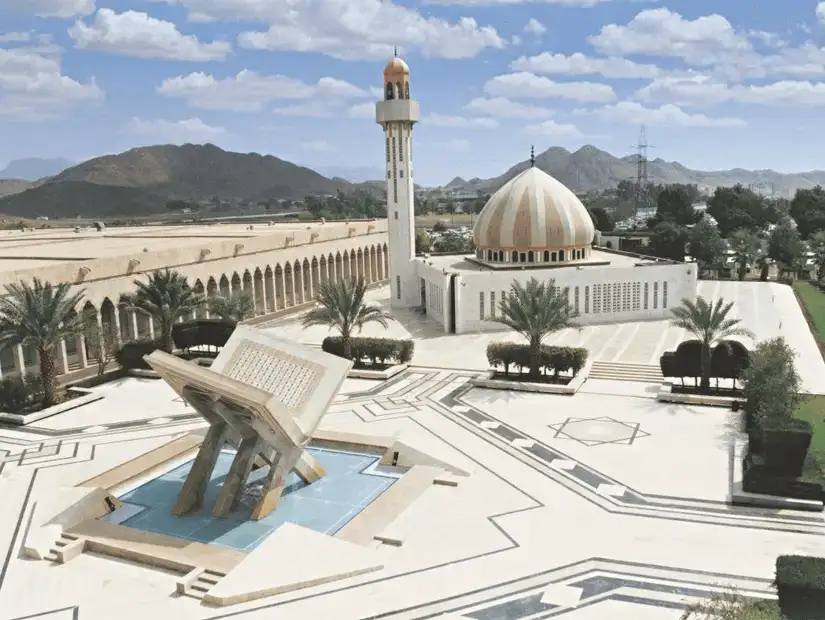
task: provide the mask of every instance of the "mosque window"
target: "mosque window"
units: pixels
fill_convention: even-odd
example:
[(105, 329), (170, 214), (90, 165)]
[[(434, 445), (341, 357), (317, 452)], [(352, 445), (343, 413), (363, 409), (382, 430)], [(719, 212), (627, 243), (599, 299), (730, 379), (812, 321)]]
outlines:
[(496, 314), (496, 308), (495, 303), (496, 295), (494, 291), (491, 291), (490, 296), (490, 314), (491, 318), (495, 318)]
[(585, 285), (584, 290), (585, 295), (584, 298), (584, 313), (589, 313), (590, 299), (590, 287)]
[(498, 261), (500, 262), (504, 262), (504, 252), (500, 250), (499, 252), (498, 250)]
[(601, 285), (597, 284), (593, 286), (593, 313), (597, 314), (601, 313)]
[(550, 255), (549, 251), (544, 250), (544, 262), (549, 262), (550, 260)]
[(669, 284), (665, 281), (662, 286), (662, 305), (663, 309), (668, 307), (667, 292), (668, 294), (667, 284)]
[(398, 220), (398, 212), (396, 211), (394, 211), (394, 219)]
[(551, 262), (556, 262), (557, 258), (557, 256), (556, 252), (552, 252), (551, 257)]
[(613, 283), (613, 289), (612, 293), (613, 299), (613, 312), (620, 312), (622, 309), (621, 287), (620, 283)]
[(580, 301), (579, 292), (579, 288), (577, 285), (574, 290), (574, 308), (577, 313), (579, 312), (579, 305)]
[(410, 87), (408, 81), (404, 86), (404, 98), (406, 99), (410, 99)]
[(402, 83), (397, 81), (396, 86), (397, 99), (402, 99), (404, 90), (403, 91)]
[(523, 252), (521, 252), (519, 256), (519, 262), (523, 262), (522, 263), (526, 262), (526, 254)]
[(527, 261), (531, 263), (535, 262), (534, 261), (534, 252), (532, 251), (528, 251), (528, 256)]
[(631, 298), (630, 300), (631, 290), (631, 284), (627, 282), (622, 283), (622, 297), (621, 308), (622, 312), (627, 312), (630, 310)]
[(389, 83), (386, 83), (385, 92), (385, 99), (388, 100), (393, 100), (394, 98), (394, 89), (392, 83), (387, 82)]
[(387, 178), (390, 179), (392, 177), (392, 173), (389, 169), (387, 172)]
[(401, 280), (400, 276), (396, 276), (396, 291), (397, 299), (401, 300)]
[(648, 310), (649, 302), (649, 283), (645, 281), (644, 286), (643, 310)]
[(399, 173), (400, 178), (404, 178), (404, 173), (403, 168)]
[(610, 296), (611, 291), (610, 284), (604, 284), (599, 286), (601, 287), (603, 299), (602, 298), (603, 305), (602, 303), (603, 312), (607, 313), (611, 311), (611, 294)]
[(518, 252), (516, 251), (512, 251), (512, 262), (518, 262)]
[(640, 311), (640, 298), (641, 284), (638, 282), (633, 283), (632, 304), (632, 311)]
[(480, 292), (479, 295), (479, 318), (483, 321), (485, 317), (484, 312), (485, 308), (484, 307), (484, 292)]
[(658, 307), (658, 282), (654, 282), (653, 291), (653, 309), (657, 309)]
[(404, 149), (405, 143), (403, 135), (403, 131), (402, 130), (402, 134), (399, 140), (398, 149), (399, 147), (399, 161), (403, 161), (404, 159)]
[(564, 250), (560, 250), (559, 253), (559, 260), (560, 262), (564, 262), (565, 260), (565, 254)]
[(390, 156), (390, 137), (386, 138), (386, 161), (389, 163), (391, 161)]

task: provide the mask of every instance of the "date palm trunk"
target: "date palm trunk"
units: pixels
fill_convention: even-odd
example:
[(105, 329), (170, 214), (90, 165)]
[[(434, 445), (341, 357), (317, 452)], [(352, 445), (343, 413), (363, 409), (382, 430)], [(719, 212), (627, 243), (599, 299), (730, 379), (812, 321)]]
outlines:
[(540, 378), (540, 365), (541, 341), (536, 338), (531, 338), (529, 345), (529, 374), (531, 378), (536, 380)]
[(701, 377), (701, 382), (700, 387), (702, 391), (710, 391), (711, 360), (711, 351), (709, 343), (702, 343), (700, 367)]
[(44, 392), (42, 404), (44, 409), (57, 404), (62, 401), (58, 378), (57, 365), (54, 347), (46, 348), (40, 347), (38, 350), (41, 379)]

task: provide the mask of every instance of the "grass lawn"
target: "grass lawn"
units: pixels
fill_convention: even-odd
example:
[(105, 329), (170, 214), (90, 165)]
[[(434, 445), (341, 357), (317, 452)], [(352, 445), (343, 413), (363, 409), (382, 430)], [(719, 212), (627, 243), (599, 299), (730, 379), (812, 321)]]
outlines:
[[(811, 397), (797, 408), (795, 416), (800, 419), (806, 420), (812, 424), (813, 434), (809, 451), (809, 457), (803, 477), (806, 479), (825, 483), (825, 440), (825, 395), (816, 395)], [(825, 294), (816, 287), (807, 282), (795, 282), (793, 286), (809, 326), (822, 351), (822, 344), (825, 340)]]

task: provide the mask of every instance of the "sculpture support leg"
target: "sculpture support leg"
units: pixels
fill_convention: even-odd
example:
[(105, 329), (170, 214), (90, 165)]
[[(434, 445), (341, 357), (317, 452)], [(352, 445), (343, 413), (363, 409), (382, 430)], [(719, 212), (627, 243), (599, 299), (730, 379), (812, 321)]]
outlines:
[(259, 520), (269, 515), (278, 505), (284, 488), (287, 476), (294, 467), (304, 449), (300, 446), (291, 449), (284, 453), (278, 453), (270, 466), (270, 470), (262, 489), (262, 495), (250, 518), (254, 520)]
[(235, 457), (223, 483), (221, 490), (212, 512), (214, 517), (223, 517), (230, 513), (234, 508), (252, 467), (257, 452), (258, 444), (257, 436), (243, 437), (239, 443)]
[(295, 466), (295, 470), (297, 474), (305, 483), (310, 484), (321, 478), (325, 473), (325, 471), (318, 461), (304, 448)]
[(213, 423), (209, 429), (179, 495), (176, 503), (172, 510), (173, 514), (179, 516), (199, 509), (202, 505), (209, 481), (221, 450), (226, 440), (228, 425), (223, 421)]

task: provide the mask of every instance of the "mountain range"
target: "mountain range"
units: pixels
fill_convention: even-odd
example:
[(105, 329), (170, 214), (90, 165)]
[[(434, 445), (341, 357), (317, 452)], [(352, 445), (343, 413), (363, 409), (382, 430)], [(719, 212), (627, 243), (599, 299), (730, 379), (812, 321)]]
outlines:
[[(119, 154), (97, 157), (59, 171), (68, 160), (21, 160), (6, 169), (23, 173), (24, 179), (0, 179), (0, 214), (30, 218), (45, 216), (52, 218), (70, 217), (137, 216), (164, 212), (170, 199), (197, 202), (228, 201), (236, 206), (245, 203), (264, 203), (272, 199), (301, 199), (307, 195), (333, 195), (339, 190), (347, 192), (357, 188), (379, 195), (383, 192), (384, 180), (368, 180), (374, 174), (383, 179), (383, 173), (378, 167), (332, 166), (313, 170), (269, 155), (229, 152), (211, 144), (163, 145), (135, 148)], [(534, 164), (576, 191), (602, 190), (614, 187), (621, 181), (636, 179), (636, 156), (616, 157), (589, 144), (573, 152), (556, 146), (536, 155)], [(796, 189), (825, 185), (825, 171), (784, 174), (771, 170), (748, 170), (700, 171), (690, 169), (677, 162), (655, 159), (648, 162), (648, 178), (655, 183), (694, 183), (707, 190), (739, 183), (779, 196), (790, 196)], [(523, 160), (496, 178), (467, 180), (457, 177), (445, 186), (448, 190), (493, 192), (531, 164)], [(58, 171), (42, 178), (37, 175), (50, 169)]]
[(31, 218), (45, 216), (52, 218), (82, 216), (135, 216), (163, 212), (171, 199), (198, 202), (220, 200), (257, 203), (275, 199), (300, 199), (309, 194), (325, 195), (350, 190), (353, 184), (341, 179), (332, 180), (312, 170), (270, 155), (246, 154), (225, 151), (211, 144), (201, 145), (186, 144), (181, 146), (165, 145), (136, 148), (119, 154), (93, 158), (33, 184), (19, 192), (0, 197), (0, 213)]
[[(715, 171), (692, 170), (677, 162), (670, 162), (657, 158), (647, 162), (648, 179), (652, 182), (662, 184), (680, 183), (697, 185), (702, 189), (711, 191), (718, 186), (732, 186), (738, 184), (749, 186), (762, 193), (785, 197), (790, 197), (796, 189), (825, 185), (825, 170), (785, 174), (770, 170), (755, 170), (735, 169)], [(616, 157), (591, 145), (587, 145), (573, 152), (560, 147), (553, 147), (535, 156), (535, 165), (560, 181), (575, 191), (602, 190), (613, 188), (622, 180), (636, 180), (638, 155)], [(451, 190), (493, 192), (530, 165), (529, 160), (525, 160), (512, 167), (501, 175), (490, 179), (475, 178), (468, 180), (457, 177), (444, 187)]]
[(45, 158), (26, 158), (14, 160), (8, 163), (5, 168), (0, 169), (0, 180), (12, 180), (35, 181), (39, 179), (56, 175), (68, 168), (73, 166), (77, 163), (63, 158), (43, 159)]

